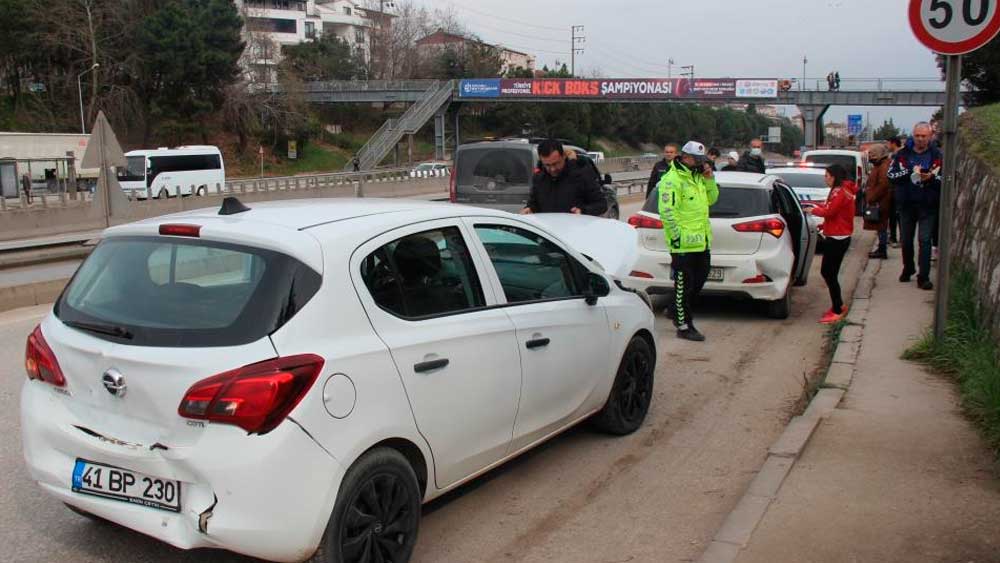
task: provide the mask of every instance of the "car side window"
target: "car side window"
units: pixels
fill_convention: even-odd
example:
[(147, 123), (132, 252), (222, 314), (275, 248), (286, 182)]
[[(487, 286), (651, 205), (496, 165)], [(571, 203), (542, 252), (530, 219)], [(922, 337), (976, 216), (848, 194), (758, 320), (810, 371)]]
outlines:
[(580, 268), (574, 259), (552, 242), (541, 236), (520, 228), (501, 225), (476, 225), (475, 230), (484, 246), (497, 274), (508, 303), (515, 303), (576, 297), (582, 295), (582, 285), (579, 279)]
[(366, 257), (361, 265), (361, 275), (376, 304), (388, 312), (404, 318), (419, 318), (460, 312), (485, 306), (485, 298), (468, 247), (457, 227), (447, 227), (408, 235), (384, 245)]

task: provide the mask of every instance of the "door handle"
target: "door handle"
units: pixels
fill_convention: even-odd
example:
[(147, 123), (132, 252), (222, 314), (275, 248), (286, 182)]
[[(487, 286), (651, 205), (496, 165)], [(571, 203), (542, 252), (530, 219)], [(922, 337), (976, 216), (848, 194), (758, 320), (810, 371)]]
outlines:
[(441, 359), (432, 360), (414, 364), (414, 371), (418, 373), (422, 373), (446, 367), (449, 363), (449, 359), (443, 358)]
[(550, 342), (550, 338), (537, 338), (526, 341), (526, 347), (529, 349), (534, 349), (543, 347), (547, 346)]

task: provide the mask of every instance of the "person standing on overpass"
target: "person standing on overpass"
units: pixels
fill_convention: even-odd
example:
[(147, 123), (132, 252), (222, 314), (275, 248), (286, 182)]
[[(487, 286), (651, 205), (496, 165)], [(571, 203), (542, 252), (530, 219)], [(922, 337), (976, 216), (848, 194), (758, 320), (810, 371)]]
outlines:
[(669, 169), (672, 163), (677, 156), (679, 147), (673, 143), (668, 143), (663, 150), (663, 159), (655, 164), (651, 173), (647, 186), (646, 195), (647, 199), (662, 177)]
[(701, 290), (707, 280), (710, 269), (711, 225), (709, 219), (709, 207), (719, 199), (719, 189), (714, 177), (714, 171), (707, 165), (705, 146), (698, 142), (690, 141), (683, 146), (680, 158), (675, 158), (670, 168), (657, 184), (659, 213), (663, 222), (665, 238), (671, 254), (671, 264), (674, 280), (674, 303), (668, 308), (673, 314), (678, 338), (700, 342), (706, 339), (694, 326), (691, 311), (692, 300)]
[(598, 183), (592, 165), (582, 166), (574, 162), (570, 162), (561, 143), (550, 138), (538, 144), (538, 153), (542, 170), (538, 171), (533, 177), (527, 205), (520, 214), (547, 213), (569, 213), (599, 216), (607, 211), (607, 201)]
[(766, 170), (766, 163), (763, 157), (763, 141), (759, 138), (754, 138), (751, 142), (751, 148), (743, 154), (738, 164), (739, 170), (753, 173), (764, 174)]

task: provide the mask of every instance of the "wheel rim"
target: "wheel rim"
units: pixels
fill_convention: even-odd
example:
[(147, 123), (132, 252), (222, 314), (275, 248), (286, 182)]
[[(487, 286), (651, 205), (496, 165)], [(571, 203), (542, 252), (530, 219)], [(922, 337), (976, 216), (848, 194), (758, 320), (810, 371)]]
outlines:
[(383, 473), (370, 477), (357, 491), (349, 504), (341, 531), (341, 552), (343, 561), (362, 563), (402, 562), (407, 549), (415, 533), (417, 516), (412, 507), (406, 485), (403, 481), (394, 475)]
[(643, 417), (651, 399), (652, 387), (652, 366), (650, 360), (646, 354), (639, 350), (633, 349), (625, 360), (621, 394), (619, 392), (619, 411), (626, 422), (633, 423)]

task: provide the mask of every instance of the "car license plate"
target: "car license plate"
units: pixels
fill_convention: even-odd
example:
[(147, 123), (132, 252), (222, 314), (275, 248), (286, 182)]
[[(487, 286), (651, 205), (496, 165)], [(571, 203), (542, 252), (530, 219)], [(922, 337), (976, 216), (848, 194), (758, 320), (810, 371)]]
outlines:
[(77, 458), (72, 477), (72, 490), (78, 493), (91, 495), (174, 512), (180, 512), (181, 486), (179, 481), (158, 478), (122, 468), (93, 462)]
[(710, 270), (707, 280), (715, 282), (720, 282), (724, 281), (725, 277), (725, 273), (724, 268), (713, 267)]

